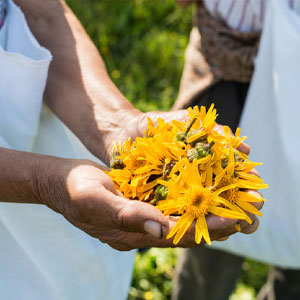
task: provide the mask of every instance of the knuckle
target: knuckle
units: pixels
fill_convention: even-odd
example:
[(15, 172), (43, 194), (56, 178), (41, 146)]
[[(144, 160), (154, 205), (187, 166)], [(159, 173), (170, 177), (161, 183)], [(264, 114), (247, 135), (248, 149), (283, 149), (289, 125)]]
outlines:
[(125, 231), (129, 231), (128, 217), (128, 205), (123, 205), (118, 211), (114, 219), (114, 222), (117, 227), (121, 230)]

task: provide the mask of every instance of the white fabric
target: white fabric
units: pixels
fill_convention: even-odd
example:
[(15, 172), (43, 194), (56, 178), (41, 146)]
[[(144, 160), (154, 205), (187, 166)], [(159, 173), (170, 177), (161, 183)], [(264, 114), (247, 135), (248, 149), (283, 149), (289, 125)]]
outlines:
[[(242, 32), (258, 32), (262, 30), (262, 26), (265, 18), (266, 7), (270, 1), (276, 2), (277, 0), (204, 0), (205, 5), (213, 16), (222, 20), (231, 28), (238, 30)], [(283, 0), (294, 10), (300, 14), (300, 0)]]
[(271, 3), (267, 14), (255, 71), (252, 81), (241, 123), (242, 131), (248, 137), (248, 141), (251, 146), (251, 158), (255, 161), (263, 161), (264, 165), (257, 168), (270, 187), (266, 190), (261, 191), (268, 200), (262, 210), (263, 217), (259, 228), (257, 232), (249, 236), (237, 234), (225, 242), (214, 245), (218, 248), (225, 249), (234, 253), (247, 256), (277, 265), (290, 268), (300, 268), (300, 196), (299, 192), (300, 182), (299, 172), (300, 168), (300, 140), (299, 135), (300, 121), (300, 18), (287, 5), (285, 1), (279, 0)]
[[(0, 203), (0, 300), (42, 300), (70, 299), (74, 300), (91, 299), (119, 300), (126, 299), (130, 282), (135, 252), (119, 252), (87, 235), (67, 222), (62, 216), (41, 205), (35, 205)], [(67, 128), (46, 108), (42, 106), (42, 99), (51, 55), (49, 51), (40, 46), (32, 35), (20, 10), (14, 5), (12, 1), (8, 1), (8, 12), (4, 27), (0, 30), (0, 146), (3, 147), (73, 158), (84, 158), (96, 160)]]

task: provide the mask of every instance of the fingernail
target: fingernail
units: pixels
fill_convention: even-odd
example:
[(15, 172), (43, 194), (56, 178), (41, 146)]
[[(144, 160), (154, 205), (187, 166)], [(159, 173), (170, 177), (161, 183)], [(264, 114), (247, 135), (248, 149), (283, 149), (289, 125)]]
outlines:
[(161, 238), (166, 237), (169, 231), (169, 228), (165, 226), (162, 226)]
[(151, 235), (157, 238), (162, 238), (162, 232), (163, 232), (161, 224), (151, 220), (146, 220), (144, 224), (144, 230)]
[(255, 196), (263, 198), (261, 193), (257, 191), (253, 190), (248, 190), (247, 193), (253, 194)]

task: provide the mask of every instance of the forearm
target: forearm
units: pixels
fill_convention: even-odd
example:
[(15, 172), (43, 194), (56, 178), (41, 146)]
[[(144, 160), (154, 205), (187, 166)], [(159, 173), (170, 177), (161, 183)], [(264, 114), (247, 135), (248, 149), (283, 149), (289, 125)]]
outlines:
[(40, 43), (51, 51), (53, 58), (50, 68), (48, 81), (45, 93), (45, 100), (47, 104), (54, 112), (82, 141), (92, 152), (102, 159), (105, 159), (108, 141), (111, 132), (119, 129), (121, 124), (125, 124), (139, 112), (134, 108), (119, 91), (110, 79), (100, 55), (78, 20), (72, 12), (63, 1), (55, 0), (46, 0), (42, 1), (32, 0), (17, 0), (16, 3), (21, 6), (33, 33)]
[(41, 169), (47, 170), (51, 164), (49, 161), (49, 157), (30, 153), (0, 148), (0, 164), (1, 168), (0, 177), (0, 202), (30, 203), (41, 203), (36, 187), (38, 178), (45, 178), (41, 172)]

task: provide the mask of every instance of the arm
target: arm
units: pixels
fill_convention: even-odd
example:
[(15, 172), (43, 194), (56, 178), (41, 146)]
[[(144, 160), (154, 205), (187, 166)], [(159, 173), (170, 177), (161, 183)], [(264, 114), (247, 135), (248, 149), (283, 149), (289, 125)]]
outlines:
[(140, 114), (119, 91), (108, 76), (104, 63), (96, 48), (75, 16), (63, 0), (46, 0), (42, 1), (30, 0), (17, 0), (16, 3), (21, 6), (33, 33), (41, 44), (50, 50), (53, 56), (53, 60), (50, 67), (48, 81), (45, 93), (45, 100), (47, 104), (56, 115), (75, 133), (91, 152), (107, 163), (108, 153), (110, 151), (113, 139), (119, 139), (120, 129), (124, 127)]
[(141, 135), (147, 124), (147, 114), (153, 119), (161, 117), (167, 120), (178, 119), (185, 119), (186, 111), (180, 111), (169, 113), (155, 112), (144, 114), (134, 108), (130, 103), (120, 92), (109, 77), (102, 59), (96, 48), (75, 16), (63, 0), (46, 0), (42, 1), (32, 0), (16, 0), (15, 2), (22, 8), (32, 31), (40, 43), (52, 52), (53, 58), (50, 68), (45, 94), (45, 101), (52, 110), (79, 138), (92, 153), (106, 163), (109, 164), (109, 155), (114, 141), (118, 142), (126, 139), (130, 136), (134, 138)]
[[(129, 201), (120, 195), (114, 188), (111, 179), (105, 174), (100, 166), (95, 163), (86, 160), (64, 159), (51, 156), (47, 156), (0, 148), (0, 163), (1, 167), (0, 178), (0, 201), (20, 203), (27, 203), (44, 204), (62, 215), (71, 223), (88, 234), (119, 250), (129, 250), (135, 248), (156, 246), (157, 247), (173, 247), (172, 240), (161, 239), (167, 234), (169, 227), (173, 227), (176, 222), (172, 219), (168, 219), (152, 205), (136, 201)], [(235, 233), (234, 225), (238, 220), (220, 218), (210, 215), (207, 220), (212, 240), (222, 238), (231, 234)], [(184, 247), (195, 246), (194, 237), (194, 228), (193, 226), (177, 246)], [(244, 231), (249, 233), (256, 230), (258, 223), (251, 226), (245, 224)]]
[[(16, 0), (24, 12), (30, 25), (31, 29), (42, 45), (51, 50), (54, 58), (49, 71), (49, 78), (45, 94), (46, 103), (63, 122), (79, 137), (89, 150), (106, 162), (113, 141), (117, 141), (128, 137), (140, 135), (146, 124), (146, 115), (136, 110), (117, 89), (108, 77), (103, 61), (79, 22), (64, 2), (57, 0), (46, 0), (42, 2), (35, 0)], [(36, 170), (32, 175), (31, 179), (34, 184), (25, 185), (24, 189), (29, 193), (33, 191), (35, 203), (43, 203), (61, 214), (74, 225), (105, 242), (118, 249), (130, 249), (138, 247), (153, 246), (168, 247), (173, 245), (171, 241), (157, 239), (175, 224), (174, 220), (165, 218), (156, 208), (148, 204), (135, 201), (129, 201), (118, 194), (109, 178), (101, 171), (99, 166), (91, 162), (76, 160), (66, 160), (55, 158), (49, 160), (42, 158), (36, 162), (36, 157), (32, 157)], [(233, 226), (238, 220), (223, 219), (215, 216), (209, 216), (207, 221), (212, 239), (217, 239), (236, 232)], [(186, 115), (185, 111), (170, 113), (156, 113), (150, 117), (160, 116), (166, 119), (177, 119)], [(194, 227), (192, 227), (189, 233), (178, 246), (194, 246)], [(11, 198), (19, 202), (31, 202), (20, 195), (17, 186)], [(258, 223), (254, 222), (252, 226), (245, 224), (243, 231), (249, 233), (255, 231)], [(4, 182), (8, 177), (13, 183), (16, 171), (6, 169), (14, 174), (3, 174)], [(156, 238), (150, 237), (147, 232), (152, 233)], [(49, 168), (45, 167), (44, 163), (49, 164)]]

